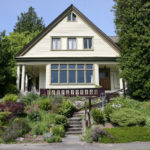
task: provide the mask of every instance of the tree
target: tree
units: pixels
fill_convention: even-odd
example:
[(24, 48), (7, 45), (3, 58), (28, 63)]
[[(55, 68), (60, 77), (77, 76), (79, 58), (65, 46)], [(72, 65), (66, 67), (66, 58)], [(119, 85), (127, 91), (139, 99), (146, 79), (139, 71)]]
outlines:
[(28, 12), (23, 13), (22, 12), (20, 16), (18, 16), (18, 21), (15, 26), (14, 28), (14, 32), (19, 32), (19, 33), (27, 31), (31, 32), (40, 31), (44, 29), (45, 27), (44, 22), (43, 24), (43, 20), (42, 16), (41, 18), (38, 17), (36, 12), (35, 11), (33, 7), (30, 7), (28, 10)]
[(120, 65), (122, 72), (121, 76), (126, 80), (131, 96), (142, 99), (150, 99), (150, 1), (148, 0), (114, 0), (115, 4), (113, 8), (115, 15), (116, 32), (120, 37), (119, 43), (118, 43), (121, 48), (121, 52)]

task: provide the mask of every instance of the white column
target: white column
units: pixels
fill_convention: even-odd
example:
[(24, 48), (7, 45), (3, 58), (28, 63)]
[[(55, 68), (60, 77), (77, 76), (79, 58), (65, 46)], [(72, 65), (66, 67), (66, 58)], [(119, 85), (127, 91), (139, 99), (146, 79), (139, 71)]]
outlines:
[(20, 90), (20, 65), (18, 65), (17, 68), (17, 80), (16, 81), (17, 89)]
[(25, 90), (25, 65), (22, 65), (22, 76), (21, 87), (21, 91), (24, 92)]
[(25, 78), (25, 91), (28, 91), (28, 75), (26, 73)]
[(94, 77), (95, 79), (94, 78), (95, 84), (95, 85), (99, 85), (99, 64), (94, 64), (94, 75), (95, 73)]
[(50, 64), (47, 64), (46, 67), (46, 79), (45, 81), (46, 83), (45, 82), (46, 88), (49, 88), (50, 80)]
[[(123, 89), (123, 79), (121, 77), (119, 80), (120, 85), (120, 89)], [(122, 71), (120, 69), (119, 72), (119, 77)]]

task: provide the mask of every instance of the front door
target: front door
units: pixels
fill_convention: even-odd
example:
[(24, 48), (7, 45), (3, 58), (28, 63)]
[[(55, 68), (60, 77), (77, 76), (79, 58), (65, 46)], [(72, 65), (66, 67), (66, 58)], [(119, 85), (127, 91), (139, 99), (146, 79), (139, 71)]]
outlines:
[(110, 90), (110, 69), (100, 69), (100, 84), (102, 87), (103, 88), (106, 90)]

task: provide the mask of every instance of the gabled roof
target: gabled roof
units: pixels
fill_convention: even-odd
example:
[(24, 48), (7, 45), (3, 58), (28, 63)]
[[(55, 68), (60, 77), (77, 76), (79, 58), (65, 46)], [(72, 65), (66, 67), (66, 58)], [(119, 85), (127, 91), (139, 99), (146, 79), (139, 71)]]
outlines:
[(101, 30), (93, 23), (73, 5), (71, 5), (63, 12), (51, 23), (39, 34), (20, 51), (19, 52), (16, 56), (16, 57), (21, 56), (22, 56), (26, 53), (39, 41), (49, 32), (61, 21), (71, 12), (73, 11), (79, 16), (94, 30), (100, 35), (113, 46), (120, 52), (120, 49), (114, 41), (109, 37)]

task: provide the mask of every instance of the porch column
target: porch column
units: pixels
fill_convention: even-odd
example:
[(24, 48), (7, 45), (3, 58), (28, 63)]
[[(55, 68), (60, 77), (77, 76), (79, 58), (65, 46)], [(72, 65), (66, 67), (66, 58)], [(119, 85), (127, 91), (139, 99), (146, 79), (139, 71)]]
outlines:
[(99, 87), (99, 64), (94, 64), (95, 77), (95, 85), (98, 85)]
[[(120, 83), (120, 89), (123, 89), (123, 79), (121, 77), (119, 81)], [(122, 71), (120, 69), (119, 71), (120, 75)]]
[(25, 78), (25, 91), (28, 91), (28, 75), (26, 73)]
[(16, 81), (17, 89), (20, 90), (20, 65), (17, 65), (17, 80)]
[(45, 82), (46, 88), (49, 88), (50, 80), (50, 64), (47, 64), (46, 67), (46, 79), (45, 81), (46, 83)]
[(25, 65), (22, 65), (22, 75), (21, 88), (21, 92), (24, 92), (25, 90)]

